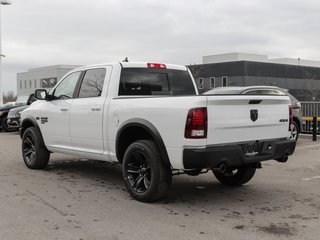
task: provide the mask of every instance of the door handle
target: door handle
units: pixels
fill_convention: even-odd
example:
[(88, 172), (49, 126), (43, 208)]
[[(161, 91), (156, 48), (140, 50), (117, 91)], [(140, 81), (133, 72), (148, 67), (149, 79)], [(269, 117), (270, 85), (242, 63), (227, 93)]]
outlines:
[(91, 107), (91, 110), (94, 111), (100, 111), (101, 109), (101, 107)]
[(64, 112), (68, 111), (68, 108), (61, 108), (60, 110)]

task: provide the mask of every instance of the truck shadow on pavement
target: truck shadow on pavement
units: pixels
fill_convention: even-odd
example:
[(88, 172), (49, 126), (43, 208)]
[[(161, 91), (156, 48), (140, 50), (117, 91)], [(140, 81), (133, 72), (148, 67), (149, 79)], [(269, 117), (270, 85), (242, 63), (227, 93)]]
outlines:
[[(231, 187), (222, 185), (216, 180), (211, 172), (194, 177), (184, 175), (180, 176), (174, 176), (171, 187), (168, 192), (165, 198), (152, 204), (145, 205), (161, 212), (165, 212), (168, 216), (184, 218), (195, 217), (205, 219), (209, 219), (231, 225), (233, 229), (240, 230), (248, 229), (274, 235), (287, 237), (295, 235), (300, 231), (304, 232), (305, 228), (309, 224), (319, 220), (320, 207), (317, 203), (316, 196), (308, 196), (288, 190), (283, 189), (281, 185), (272, 185), (255, 178), (247, 184), (240, 187)], [(116, 201), (122, 201), (133, 207), (141, 206), (141, 203), (136, 202), (129, 194), (122, 179), (121, 166), (120, 164), (89, 160), (73, 159), (68, 158), (51, 161), (45, 171), (62, 183), (64, 188), (72, 194), (73, 190), (72, 188), (76, 188), (78, 193), (89, 194), (93, 192), (97, 192)], [(303, 210), (301, 208), (302, 204), (305, 206)]]
[[(159, 201), (161, 203), (168, 204), (180, 202), (184, 203), (187, 202), (193, 203), (216, 202), (214, 203), (232, 204), (244, 202), (257, 202), (261, 201), (266, 202), (273, 199), (268, 190), (262, 190), (253, 180), (245, 185), (238, 187), (233, 187), (222, 185), (216, 180), (211, 171), (207, 172), (209, 173), (197, 176), (189, 176), (185, 175), (173, 176), (172, 183), (170, 188), (165, 198)], [(71, 160), (56, 160), (50, 161), (45, 171), (53, 173), (65, 179), (76, 179), (80, 182), (86, 183), (93, 181), (97, 183), (97, 187), (117, 186), (117, 188), (126, 191), (122, 176), (121, 165), (117, 163), (112, 163), (93, 160), (81, 159), (73, 159)], [(277, 191), (277, 189), (273, 189), (273, 191)]]
[(99, 182), (101, 184), (98, 186), (104, 186), (110, 184), (115, 185), (119, 185), (119, 188), (125, 186), (122, 180), (121, 167), (118, 163), (111, 163), (93, 160), (81, 159), (73, 159), (71, 160), (60, 160), (50, 161), (47, 168), (44, 170), (50, 172), (55, 173), (60, 176), (64, 176), (64, 178), (75, 178), (84, 182), (89, 181)]

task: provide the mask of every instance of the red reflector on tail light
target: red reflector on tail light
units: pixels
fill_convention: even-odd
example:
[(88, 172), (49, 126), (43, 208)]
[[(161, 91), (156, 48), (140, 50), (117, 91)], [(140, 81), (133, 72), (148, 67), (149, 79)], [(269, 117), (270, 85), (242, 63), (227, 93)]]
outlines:
[(293, 117), (292, 107), (290, 105), (289, 107), (289, 131), (292, 131)]
[(166, 65), (165, 64), (153, 63), (147, 63), (148, 68), (155, 68), (166, 69)]
[(185, 130), (185, 138), (197, 139), (200, 138), (206, 138), (207, 136), (207, 108), (193, 108), (195, 109), (190, 109), (187, 118)]

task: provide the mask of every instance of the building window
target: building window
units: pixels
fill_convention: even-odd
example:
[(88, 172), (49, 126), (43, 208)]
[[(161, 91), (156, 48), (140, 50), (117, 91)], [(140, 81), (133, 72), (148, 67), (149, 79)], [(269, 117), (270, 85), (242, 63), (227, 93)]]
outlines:
[(20, 89), (22, 89), (22, 81), (20, 79)]
[(222, 79), (222, 86), (225, 87), (228, 85), (227, 77), (225, 76), (223, 76)]
[(32, 86), (32, 80), (29, 80), (29, 87), (31, 90)]
[(204, 82), (203, 78), (198, 78), (198, 87), (199, 89), (203, 89), (204, 87)]
[(34, 87), (36, 90), (37, 86), (37, 81), (38, 80), (34, 79)]
[(24, 80), (24, 87), (26, 90), (27, 86), (27, 80)]
[(210, 89), (216, 88), (215, 87), (215, 77), (210, 77)]
[(43, 88), (51, 88), (55, 86), (57, 82), (57, 78), (42, 78), (44, 79), (40, 79), (40, 86)]

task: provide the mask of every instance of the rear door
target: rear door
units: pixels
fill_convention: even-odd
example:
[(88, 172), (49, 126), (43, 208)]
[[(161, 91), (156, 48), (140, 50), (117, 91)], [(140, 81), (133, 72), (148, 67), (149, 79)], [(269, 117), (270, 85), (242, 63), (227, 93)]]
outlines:
[(244, 142), (249, 141), (283, 138), (289, 137), (289, 100), (288, 96), (261, 96), (239, 95), (213, 95), (207, 96), (208, 118), (208, 130), (207, 145)]
[(102, 154), (104, 150), (103, 139), (103, 132), (107, 130), (103, 128), (103, 118), (104, 104), (106, 99), (107, 89), (112, 66), (108, 67), (102, 67), (86, 70), (80, 86), (78, 96), (72, 103), (70, 114), (70, 135), (73, 147), (75, 150), (80, 151), (98, 154)]

